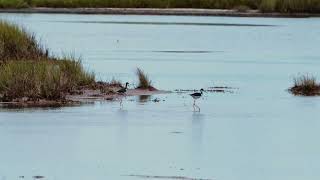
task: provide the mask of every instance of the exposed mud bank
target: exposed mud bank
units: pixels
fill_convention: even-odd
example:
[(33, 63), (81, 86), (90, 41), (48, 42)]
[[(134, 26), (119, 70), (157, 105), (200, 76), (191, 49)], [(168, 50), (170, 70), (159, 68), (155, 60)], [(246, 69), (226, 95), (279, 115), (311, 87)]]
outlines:
[[(86, 103), (98, 100), (117, 101), (128, 96), (149, 96), (153, 95), (160, 94), (170, 93), (170, 91), (158, 90), (156, 88), (148, 89), (128, 89), (124, 95), (116, 92), (122, 87), (120, 86), (105, 84), (100, 83), (98, 87), (92, 88), (84, 88), (80, 90), (74, 91), (66, 95), (64, 99), (54, 100), (46, 100), (44, 99), (32, 100), (25, 98), (16, 99), (12, 101), (8, 102), (0, 102), (0, 107), (18, 107), (16, 108), (23, 107), (52, 107), (73, 106), (77, 106)], [(155, 102), (161, 101), (157, 99), (151, 100)]]

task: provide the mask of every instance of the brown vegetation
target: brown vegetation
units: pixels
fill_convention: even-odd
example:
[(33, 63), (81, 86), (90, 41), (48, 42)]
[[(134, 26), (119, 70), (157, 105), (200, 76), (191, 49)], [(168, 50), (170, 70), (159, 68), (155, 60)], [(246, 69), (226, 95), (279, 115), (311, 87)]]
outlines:
[(301, 76), (294, 78), (294, 86), (288, 90), (294, 95), (309, 96), (315, 96), (320, 95), (320, 84), (318, 83), (317, 82), (315, 77), (313, 76), (305, 75), (301, 75)]

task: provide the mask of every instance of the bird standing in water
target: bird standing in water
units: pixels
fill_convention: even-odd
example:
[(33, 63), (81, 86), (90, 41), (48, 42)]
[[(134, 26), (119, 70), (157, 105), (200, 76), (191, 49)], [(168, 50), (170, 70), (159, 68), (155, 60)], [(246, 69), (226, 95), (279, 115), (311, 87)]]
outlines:
[(196, 100), (200, 98), (201, 98), (201, 97), (203, 93), (204, 89), (200, 89), (200, 92), (197, 92), (189, 95), (194, 99), (193, 107), (195, 112), (195, 107), (197, 107), (199, 112), (200, 112), (200, 107), (196, 105)]
[[(118, 93), (118, 94), (122, 96), (126, 96), (127, 89), (129, 84), (127, 81), (126, 84), (124, 88), (122, 88), (116, 92)], [(123, 106), (122, 103), (122, 98), (120, 98), (120, 106), (122, 107)]]

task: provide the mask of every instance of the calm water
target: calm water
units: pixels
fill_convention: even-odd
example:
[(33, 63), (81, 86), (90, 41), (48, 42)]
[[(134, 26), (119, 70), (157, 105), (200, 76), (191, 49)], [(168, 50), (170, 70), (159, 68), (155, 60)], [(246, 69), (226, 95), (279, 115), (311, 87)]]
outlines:
[(19, 175), (31, 180), (34, 175), (41, 175), (50, 180), (127, 179), (140, 179), (126, 176), (132, 174), (142, 175), (183, 176), (221, 180), (268, 180), (299, 180), (304, 179), (315, 180), (320, 178), (320, 146), (318, 142), (320, 124), (319, 120), (320, 98), (293, 97), (285, 91), (291, 84), (293, 77), (299, 73), (310, 73), (319, 77), (320, 57), (319, 51), (320, 35), (320, 18), (294, 19), (207, 17), (165, 16), (118, 16), (86, 15), (0, 14), (0, 18), (13, 21), (36, 33), (43, 43), (55, 53), (61, 55), (69, 52), (82, 57), (83, 62), (87, 68), (96, 72), (99, 79), (109, 80), (115, 77), (125, 82), (135, 83), (134, 71), (137, 66), (149, 73), (156, 87), (167, 90), (207, 88), (213, 86), (228, 86), (235, 87), (234, 93), (208, 93), (199, 102), (201, 113), (192, 113), (192, 99), (185, 94), (175, 93), (150, 97), (165, 100), (157, 103), (151, 101), (141, 102), (135, 97), (128, 98), (125, 102), (124, 109), (120, 110), (118, 102), (97, 102), (79, 107), (70, 107), (55, 109), (0, 109), (0, 180), (19, 179)]

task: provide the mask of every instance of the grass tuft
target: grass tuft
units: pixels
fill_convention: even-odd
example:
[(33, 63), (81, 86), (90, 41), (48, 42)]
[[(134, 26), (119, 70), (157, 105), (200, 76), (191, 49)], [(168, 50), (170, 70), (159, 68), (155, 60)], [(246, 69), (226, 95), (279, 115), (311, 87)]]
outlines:
[(296, 95), (309, 96), (313, 96), (320, 95), (320, 84), (318, 84), (315, 77), (314, 76), (306, 75), (301, 75), (301, 76), (294, 78), (294, 86), (288, 90), (293, 94)]
[(148, 76), (144, 71), (139, 68), (137, 68), (136, 73), (137, 76), (139, 81), (139, 84), (137, 88), (140, 89), (148, 89), (153, 86), (151, 85), (152, 83)]

